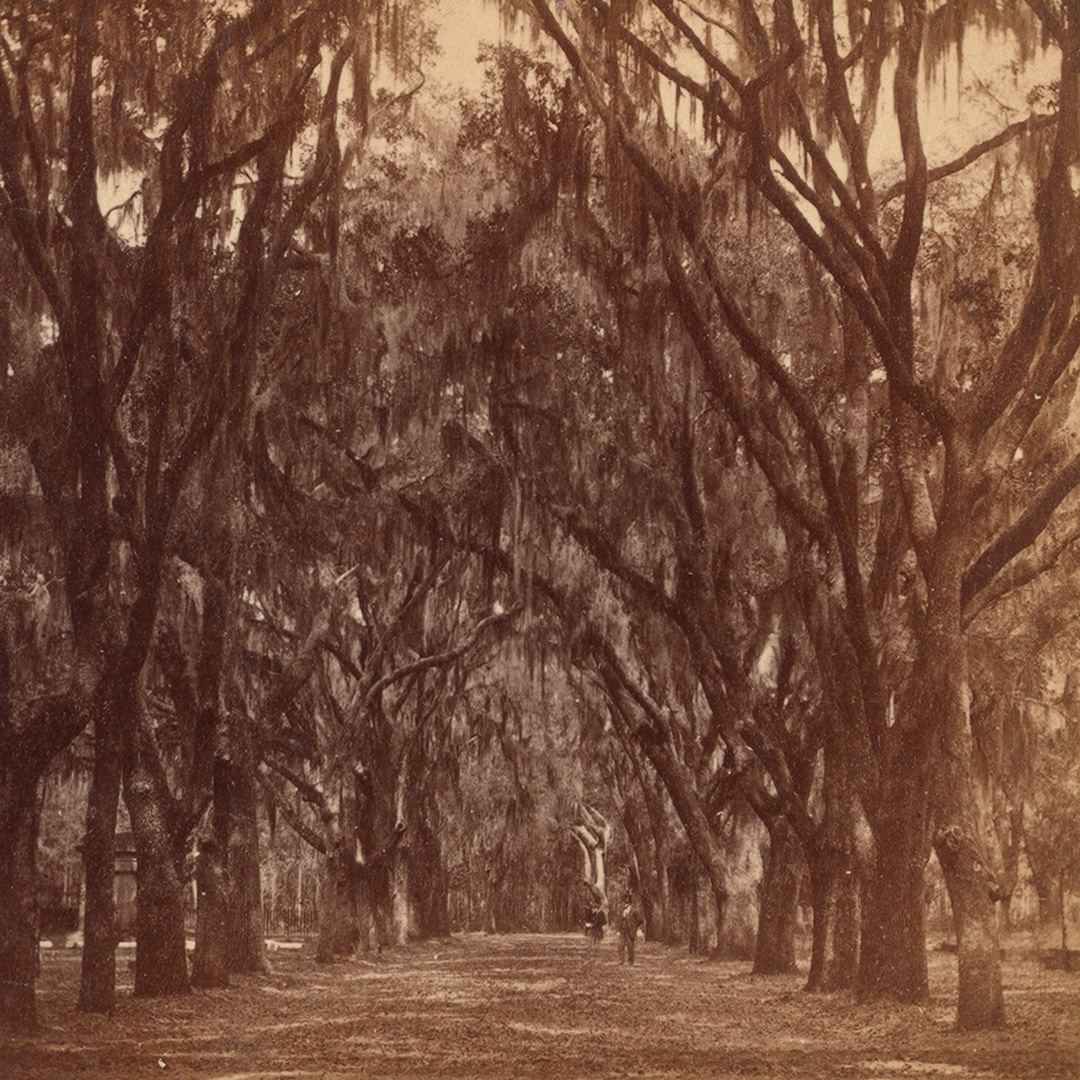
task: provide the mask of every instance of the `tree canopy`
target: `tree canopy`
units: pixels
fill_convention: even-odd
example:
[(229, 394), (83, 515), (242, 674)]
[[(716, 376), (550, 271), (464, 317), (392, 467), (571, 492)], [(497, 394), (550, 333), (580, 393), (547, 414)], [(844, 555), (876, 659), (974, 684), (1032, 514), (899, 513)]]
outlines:
[[(765, 0), (531, 0), (532, 45), (483, 48), (486, 85), (452, 117), (424, 92), (437, 38), (425, 4), (356, 0), (17, 4), (0, 18), (0, 266), (1, 434), (4, 513), (0, 736), (0, 1016), (32, 1024), (36, 806), (48, 765), (84, 730), (94, 740), (86, 822), (82, 1007), (108, 1012), (115, 996), (113, 852), (122, 793), (139, 857), (138, 994), (184, 990), (183, 885), (193, 873), (200, 899), (193, 978), (208, 986), (263, 963), (259, 852), (282, 820), (324, 860), (319, 957), (447, 929), (453, 889), (478, 897), (485, 928), (512, 926), (555, 908), (578, 842), (595, 891), (605, 892), (594, 849), (610, 845), (656, 928), (674, 925), (675, 865), (701, 867), (712, 891), (719, 939), (754, 955), (758, 972), (793, 970), (798, 900), (810, 893), (814, 936), (809, 986), (917, 1001), (927, 995), (925, 868), (935, 853), (948, 887), (960, 953), (959, 1023), (976, 1028), (1004, 1021), (995, 903), (1025, 857), (1065, 882), (1068, 821), (1043, 796), (1051, 783), (1075, 784), (1075, 724), (1040, 724), (1027, 699), (1056, 696), (1071, 719), (1075, 696), (1060, 671), (1072, 600), (1080, 459), (1072, 416), (1080, 341), (1080, 15), (1074, 3)], [(1015, 80), (996, 97), (962, 82), (974, 35), (989, 35)], [(935, 105), (951, 77), (980, 119), (936, 135)], [(540, 842), (556, 869), (526, 872), (521, 855)], [(747, 872), (767, 836), (759, 902)]]

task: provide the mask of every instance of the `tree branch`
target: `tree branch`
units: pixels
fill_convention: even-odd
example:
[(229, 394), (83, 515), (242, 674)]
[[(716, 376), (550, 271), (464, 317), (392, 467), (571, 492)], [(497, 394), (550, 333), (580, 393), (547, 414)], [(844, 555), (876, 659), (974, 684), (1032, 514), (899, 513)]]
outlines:
[(979, 592), (963, 610), (963, 628), (967, 628), (990, 606), (1055, 568), (1063, 554), (1080, 544), (1080, 532), (1073, 532), (1050, 547), (1047, 551), (1037, 553), (1029, 550), (1017, 556), (1007, 568), (1000, 572), (991, 583)]
[(927, 165), (920, 128), (918, 102), (918, 78), (927, 0), (900, 0), (904, 17), (899, 32), (899, 55), (894, 81), (894, 109), (898, 125), (905, 170), (905, 201), (899, 229), (891, 257), (893, 307), (906, 311), (911, 303), (901, 304), (900, 291), (908, 292), (922, 236), (927, 192)]
[(296, 788), (302, 799), (317, 812), (321, 821), (325, 824), (332, 819), (333, 813), (328, 806), (325, 795), (316, 785), (283, 763), (264, 757), (261, 762), (280, 775)]
[(70, 322), (67, 304), (56, 275), (45, 251), (27, 191), (20, 176), (19, 157), (16, 141), (17, 126), (10, 96), (7, 78), (0, 71), (0, 174), (3, 180), (3, 190), (0, 194), (0, 213), (16, 243), (26, 259), (48, 302), (59, 327), (66, 338), (70, 337)]
[(453, 663), (461, 657), (475, 645), (484, 631), (491, 625), (510, 620), (523, 610), (524, 605), (520, 603), (503, 613), (493, 614), (480, 621), (462, 644), (452, 649), (416, 660), (382, 676), (366, 691), (360, 709), (366, 709), (379, 694), (390, 686), (424, 670)]
[[(972, 417), (972, 426), (979, 435), (989, 430), (999, 417), (1004, 417), (990, 444), (984, 448), (985, 458), (996, 457), (1001, 468), (1010, 462), (1031, 426), (1051, 399), (1051, 391), (1073, 361), (1080, 346), (1080, 314), (1074, 317), (1054, 346), (1046, 349), (1032, 366), (1024, 362), (1036, 349), (1037, 330), (1046, 312), (1041, 297), (1036, 299), (1039, 290), (1035, 289), (1024, 309), (1019, 325), (1006, 345), (998, 364), (988, 383), (986, 393), (977, 404)], [(1012, 405), (1006, 405), (1011, 396)]]
[[(929, 170), (927, 174), (927, 183), (933, 183), (946, 178), (962, 170), (986, 154), (1025, 134), (1031, 134), (1051, 126), (1057, 122), (1057, 114), (1038, 115), (1034, 113), (1024, 120), (1011, 124), (995, 135), (970, 147), (967, 151), (951, 161)], [(879, 206), (883, 206), (904, 193), (907, 187), (907, 180), (903, 179), (889, 186), (879, 197)]]
[(256, 778), (260, 785), (272, 799), (276, 807), (294, 832), (316, 850), (323, 854), (327, 854), (329, 846), (325, 838), (320, 835), (303, 821), (293, 808), (264, 773), (261, 769), (256, 769), (255, 774)]
[(1064, 499), (1080, 484), (1080, 453), (1078, 453), (1046, 484), (1017, 522), (1001, 531), (968, 568), (963, 577), (961, 599), (962, 608), (966, 608), (982, 589), (1017, 555), (1036, 541), (1046, 526), (1051, 516)]
[(1027, 0), (1028, 5), (1060, 47), (1065, 47), (1065, 25), (1060, 14), (1056, 11), (1044, 0)]

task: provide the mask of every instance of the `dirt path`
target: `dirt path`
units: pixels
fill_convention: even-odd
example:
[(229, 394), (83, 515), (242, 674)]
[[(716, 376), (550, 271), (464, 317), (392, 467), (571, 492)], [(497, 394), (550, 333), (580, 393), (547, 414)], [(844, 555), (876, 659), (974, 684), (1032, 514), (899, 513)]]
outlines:
[(273, 952), (271, 976), (238, 978), (234, 988), (154, 1001), (131, 998), (129, 983), (112, 1020), (73, 1012), (78, 976), (77, 952), (45, 951), (39, 992), (42, 1035), (0, 1045), (0, 1080), (52, 1080), (72, 1076), (120, 1080), (137, 1077), (204, 1077), (216, 1080), (340, 1077), (459, 1077), (463, 1078), (741, 1076), (858, 1079), (1019, 1077), (1065, 1080), (1080, 1076), (1080, 978), (1014, 959), (1005, 965), (1009, 1028), (972, 1037), (951, 1031), (956, 958), (935, 954), (931, 961), (933, 1003), (926, 1007), (855, 1006), (845, 995), (808, 995), (801, 991), (802, 977), (751, 977), (748, 964), (702, 961), (658, 946), (644, 945), (634, 968), (619, 966), (610, 940), (594, 957), (581, 937), (465, 935), (393, 951), (380, 958), (317, 967), (306, 953)]

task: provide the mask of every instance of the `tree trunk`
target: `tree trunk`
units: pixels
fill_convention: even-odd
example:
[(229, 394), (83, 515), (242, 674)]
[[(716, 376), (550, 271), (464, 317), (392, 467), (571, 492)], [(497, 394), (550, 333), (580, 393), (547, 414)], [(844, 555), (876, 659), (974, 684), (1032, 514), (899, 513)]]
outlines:
[(197, 905), (196, 944), (192, 960), (191, 986), (202, 988), (224, 987), (229, 985), (229, 971), (227, 959), (229, 948), (226, 913), (228, 906), (228, 869), (222, 854), (220, 842), (216, 836), (207, 839), (201, 846), (196, 867)]
[(769, 852), (762, 887), (762, 895), (753, 969), (754, 974), (789, 974), (797, 971), (795, 956), (795, 931), (797, 922), (799, 890), (802, 876), (803, 850), (787, 818), (779, 817), (770, 824)]
[(403, 945), (409, 941), (412, 925), (412, 914), (409, 891), (409, 855), (406, 849), (399, 847), (391, 855), (390, 879), (391, 887), (392, 944)]
[(411, 904), (416, 917), (416, 932), (421, 938), (449, 935), (448, 876), (444, 867), (440, 846), (435, 832), (422, 817), (413, 831), (410, 849), (410, 879), (409, 883)]
[(136, 879), (137, 893), (135, 995), (154, 996), (184, 992), (189, 986), (183, 918), (183, 884), (178, 868), (171, 796), (152, 736), (140, 718), (136, 722), (126, 759), (124, 794), (133, 829), (137, 861)]
[(350, 952), (355, 944), (357, 933), (352, 891), (342, 858), (338, 853), (326, 859), (325, 872), (319, 894), (319, 931), (316, 950), (316, 961), (322, 963), (330, 962)]
[(229, 985), (229, 936), (227, 920), (231, 887), (228, 860), (228, 839), (230, 820), (229, 760), (220, 755), (214, 760), (213, 781), (213, 835), (201, 843), (196, 868), (197, 900), (196, 944), (192, 960), (191, 985), (204, 988), (221, 987)]
[(358, 948), (365, 953), (380, 949), (382, 942), (377, 909), (377, 902), (374, 894), (377, 883), (374, 875), (362, 871), (354, 891), (355, 917), (357, 930)]
[(883, 799), (889, 808), (875, 830), (875, 856), (862, 912), (858, 993), (863, 1000), (887, 998), (904, 1002), (924, 1002), (929, 995), (926, 944), (925, 868), (929, 853), (926, 822), (928, 813), (924, 783), (909, 775), (884, 784)]
[(970, 828), (955, 822), (939, 828), (935, 838), (935, 850), (942, 868), (951, 903), (958, 950), (959, 986), (957, 1027), (967, 1029), (983, 1029), (1003, 1026), (1005, 1018), (999, 944), (994, 916), (991, 888), (981, 850)]
[(812, 852), (809, 859), (813, 910), (813, 934), (811, 964), (806, 990), (825, 992), (847, 989), (854, 985), (857, 975), (859, 956), (860, 882), (854, 851), (823, 842)]
[(937, 786), (934, 845), (949, 894), (958, 949), (959, 984), (957, 1026), (966, 1030), (1002, 1027), (1005, 1017), (997, 923), (994, 907), (998, 888), (985, 853), (971, 766), (972, 741), (967, 704), (967, 687), (965, 678), (951, 688), (959, 703), (950, 710), (945, 730), (945, 750)]
[[(930, 609), (925, 643), (927, 676), (921, 704), (936, 718), (941, 750), (933, 789), (934, 843), (950, 897), (958, 948), (958, 1027), (966, 1029), (996, 1028), (1004, 1025), (1005, 1017), (998, 936), (994, 907), (997, 887), (985, 853), (983, 838), (989, 830), (981, 828), (982, 804), (974, 781), (969, 682), (966, 643), (960, 629), (959, 600), (942, 604), (943, 614)], [(960, 572), (948, 573), (949, 567), (962, 561), (946, 558), (959, 543), (946, 544), (936, 557), (935, 572), (940, 566), (944, 582), (929, 581), (948, 600), (960, 593)], [(942, 520), (939, 530), (947, 541), (954, 521), (950, 516)], [(967, 507), (956, 512), (963, 519)]]
[(966, 678), (950, 687), (958, 704), (949, 711), (945, 734), (945, 752), (937, 786), (934, 845), (949, 894), (957, 943), (959, 978), (957, 1026), (966, 1029), (983, 1029), (1003, 1026), (1005, 1017), (995, 903), (998, 888), (985, 852), (972, 771), (972, 745)]
[(229, 770), (229, 809), (228, 858), (230, 889), (227, 921), (228, 967), (231, 972), (268, 972), (262, 909), (262, 894), (258, 821), (258, 793), (250, 754), (242, 752)]
[(648, 939), (672, 944), (671, 905), (671, 889), (667, 832), (661, 786), (654, 781), (650, 791), (643, 778), (642, 787), (649, 815), (657, 893), (652, 925), (647, 926)]
[(727, 857), (711, 827), (689, 771), (667, 745), (647, 736), (639, 739), (642, 749), (653, 765), (670, 798), (677, 815), (685, 829), (688, 842), (701, 861), (708, 874), (719, 912), (723, 913), (727, 897)]
[(698, 868), (695, 863), (689, 874), (690, 890), (690, 911), (689, 918), (688, 951), (693, 955), (699, 955), (703, 952), (700, 921), (700, 889)]
[(653, 900), (651, 915), (651, 921), (647, 923), (647, 939), (670, 944), (672, 940), (671, 917), (671, 890), (668, 866), (657, 857), (656, 862), (656, 895)]
[(856, 847), (856, 822), (858, 812), (847, 753), (840, 732), (836, 731), (827, 739), (824, 752), (824, 817), (808, 850), (813, 916), (812, 954), (807, 990), (825, 992), (851, 988), (857, 977), (859, 954), (859, 931), (861, 878)]
[(94, 758), (93, 777), (88, 798), (83, 853), (85, 888), (84, 939), (82, 959), (79, 1008), (85, 1011), (111, 1013), (115, 1006), (116, 963), (115, 956), (117, 941), (115, 897), (115, 838), (121, 782), (121, 742), (116, 717), (112, 710), (103, 710), (94, 720)]
[(35, 859), (40, 816), (39, 779), (20, 774), (20, 761), (15, 757), (4, 765), (0, 778), (0, 820), (6, 824), (0, 831), (0, 1028), (21, 1031), (33, 1031), (37, 1025), (35, 997), (35, 984), (38, 962), (38, 915), (35, 884)]

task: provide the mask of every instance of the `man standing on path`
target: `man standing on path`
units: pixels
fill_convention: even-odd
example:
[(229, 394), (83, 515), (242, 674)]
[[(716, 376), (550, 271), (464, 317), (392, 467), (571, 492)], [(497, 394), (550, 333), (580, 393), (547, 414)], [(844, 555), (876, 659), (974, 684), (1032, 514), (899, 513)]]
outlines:
[(620, 901), (618, 926), (619, 934), (619, 961), (621, 965), (627, 959), (630, 965), (634, 965), (636, 939), (638, 930), (644, 921), (637, 906), (634, 902), (631, 892), (627, 890)]

